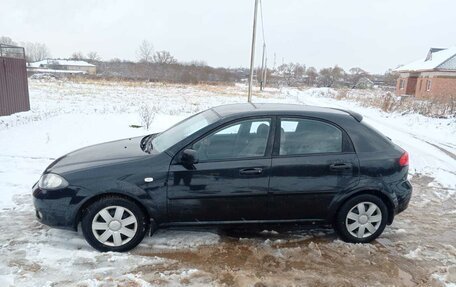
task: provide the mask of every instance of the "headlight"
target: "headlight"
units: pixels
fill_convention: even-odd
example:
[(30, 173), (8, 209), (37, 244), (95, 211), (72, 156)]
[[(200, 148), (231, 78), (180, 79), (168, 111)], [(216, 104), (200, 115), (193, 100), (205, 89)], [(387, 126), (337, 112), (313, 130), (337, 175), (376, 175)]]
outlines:
[(50, 174), (43, 174), (40, 179), (38, 183), (39, 188), (44, 189), (52, 190), (53, 189), (59, 189), (64, 188), (68, 186), (68, 182), (62, 177), (56, 174), (48, 173)]

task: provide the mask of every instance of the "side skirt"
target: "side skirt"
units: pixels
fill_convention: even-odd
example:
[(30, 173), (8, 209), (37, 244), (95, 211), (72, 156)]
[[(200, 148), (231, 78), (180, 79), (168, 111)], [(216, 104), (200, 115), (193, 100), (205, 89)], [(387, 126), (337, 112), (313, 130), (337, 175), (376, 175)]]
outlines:
[(183, 226), (204, 226), (225, 225), (240, 225), (259, 224), (257, 225), (266, 224), (279, 224), (300, 223), (304, 223), (316, 225), (326, 224), (327, 222), (323, 219), (289, 219), (287, 220), (247, 220), (225, 221), (202, 221), (180, 222), (173, 222), (163, 223), (159, 224), (159, 227)]

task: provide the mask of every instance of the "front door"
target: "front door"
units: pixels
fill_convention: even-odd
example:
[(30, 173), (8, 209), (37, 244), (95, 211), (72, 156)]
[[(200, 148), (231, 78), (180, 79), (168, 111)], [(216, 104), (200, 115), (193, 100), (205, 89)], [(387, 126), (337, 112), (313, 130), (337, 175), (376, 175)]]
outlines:
[(267, 199), (271, 160), (270, 155), (272, 148), (271, 118), (259, 118), (239, 121), (225, 125), (194, 143), (189, 147), (197, 152), (198, 163), (194, 164), (192, 168), (184, 167), (178, 160), (174, 160), (170, 167), (168, 181), (168, 209), (169, 221), (175, 222), (259, 220), (267, 218)]
[(328, 207), (336, 193), (340, 192), (358, 183), (359, 163), (350, 141), (346, 133), (336, 126), (330, 123), (314, 119), (298, 118), (282, 118), (280, 121), (272, 164), (270, 187), (271, 198), (268, 205), (271, 219), (301, 219), (320, 220), (326, 218)]

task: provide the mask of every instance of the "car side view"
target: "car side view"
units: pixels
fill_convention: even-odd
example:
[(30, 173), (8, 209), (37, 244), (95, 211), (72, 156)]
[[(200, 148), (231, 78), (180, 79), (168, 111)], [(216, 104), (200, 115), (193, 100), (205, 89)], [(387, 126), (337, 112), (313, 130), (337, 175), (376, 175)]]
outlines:
[(362, 116), (350, 111), (292, 104), (255, 104), (245, 103), (214, 107), (186, 119), (161, 133), (109, 142), (80, 149), (63, 156), (52, 163), (33, 187), (33, 196), (37, 219), (46, 225), (74, 230), (81, 228), (88, 243), (99, 251), (127, 251), (138, 245), (149, 230), (151, 235), (157, 228), (170, 226), (290, 223), (308, 223), (332, 225), (340, 238), (348, 242), (367, 243), (378, 237), (387, 225), (392, 223), (395, 215), (407, 208), (413, 188), (407, 179), (409, 161), (407, 152), (363, 122)]

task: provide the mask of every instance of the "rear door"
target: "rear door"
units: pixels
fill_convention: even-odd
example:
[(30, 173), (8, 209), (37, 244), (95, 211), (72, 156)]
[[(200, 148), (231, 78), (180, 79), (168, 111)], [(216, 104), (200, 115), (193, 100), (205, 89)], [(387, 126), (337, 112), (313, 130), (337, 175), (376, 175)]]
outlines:
[(328, 207), (335, 194), (356, 185), (359, 180), (359, 163), (350, 140), (345, 132), (333, 123), (313, 118), (281, 117), (277, 123), (276, 134), (272, 162), (270, 185), (270, 201), (268, 205), (270, 219), (307, 219), (316, 220), (325, 219)]
[(169, 221), (180, 222), (205, 221), (203, 222), (217, 221), (261, 220), (267, 218), (267, 200), (273, 138), (272, 125), (272, 118), (266, 117), (235, 121), (198, 140), (189, 147), (197, 152), (199, 160), (192, 168), (187, 168), (176, 162), (170, 165), (168, 184), (168, 207)]

